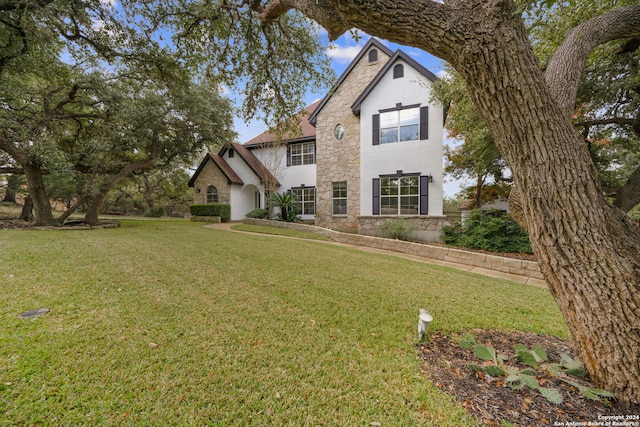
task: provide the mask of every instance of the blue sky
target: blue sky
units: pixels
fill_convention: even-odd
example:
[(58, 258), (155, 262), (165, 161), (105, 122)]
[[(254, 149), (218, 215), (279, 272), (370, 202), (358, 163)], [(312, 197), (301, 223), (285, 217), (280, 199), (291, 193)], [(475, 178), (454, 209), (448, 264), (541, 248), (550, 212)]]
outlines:
[[(328, 50), (328, 54), (332, 59), (331, 63), (337, 77), (339, 78), (351, 62), (364, 46), (370, 37), (368, 35), (360, 33), (360, 38), (356, 41), (350, 33), (346, 33), (333, 43), (334, 47)], [(401, 49), (406, 53), (411, 56), (419, 63), (424, 66), (435, 74), (440, 75), (444, 68), (444, 62), (440, 59), (419, 49), (403, 46), (383, 40), (379, 40), (393, 51)], [(258, 135), (266, 130), (264, 123), (256, 121), (246, 123), (241, 118), (236, 118), (234, 123), (238, 136), (239, 142), (243, 143)], [(460, 184), (469, 185), (468, 183), (455, 182), (445, 177), (444, 191), (446, 197), (453, 197), (460, 189)], [(318, 93), (310, 89), (305, 98), (305, 105), (309, 105), (326, 94), (324, 93)], [(455, 142), (448, 139), (444, 143), (451, 144)], [(326, 39), (326, 35), (321, 33), (320, 36)]]

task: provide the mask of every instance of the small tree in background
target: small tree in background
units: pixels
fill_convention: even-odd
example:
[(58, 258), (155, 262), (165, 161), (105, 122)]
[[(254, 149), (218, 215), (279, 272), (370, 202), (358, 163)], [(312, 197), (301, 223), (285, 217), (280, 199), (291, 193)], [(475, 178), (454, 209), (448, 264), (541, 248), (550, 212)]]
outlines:
[(295, 207), (295, 204), (298, 198), (293, 194), (289, 192), (284, 192), (282, 193), (273, 193), (270, 198), (271, 206), (279, 208), (282, 221), (289, 222), (295, 221), (298, 212)]

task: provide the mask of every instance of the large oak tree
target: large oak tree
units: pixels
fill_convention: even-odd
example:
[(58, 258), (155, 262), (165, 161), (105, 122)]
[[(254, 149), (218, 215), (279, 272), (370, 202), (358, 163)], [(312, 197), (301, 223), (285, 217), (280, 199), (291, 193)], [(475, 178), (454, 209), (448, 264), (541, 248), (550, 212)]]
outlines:
[(473, 100), (513, 173), (515, 184), (520, 190), (522, 211), (536, 256), (577, 345), (579, 354), (596, 383), (627, 403), (640, 404), (640, 231), (621, 210), (606, 202), (597, 174), (583, 138), (570, 122), (580, 76), (589, 54), (597, 46), (612, 40), (640, 36), (640, 6), (625, 7), (600, 15), (573, 28), (553, 55), (545, 71), (539, 66), (520, 12), (511, 0), (447, 0), (443, 2), (395, 0), (275, 0), (262, 11), (263, 23), (273, 22), (294, 7), (327, 29), (330, 37), (335, 38), (354, 27), (391, 41), (420, 48), (448, 61), (465, 80)]

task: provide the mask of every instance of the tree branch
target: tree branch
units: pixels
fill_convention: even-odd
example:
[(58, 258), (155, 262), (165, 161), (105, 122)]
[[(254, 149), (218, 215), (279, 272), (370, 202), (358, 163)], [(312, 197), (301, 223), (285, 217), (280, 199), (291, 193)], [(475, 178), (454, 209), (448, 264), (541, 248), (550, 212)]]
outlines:
[(579, 127), (584, 127), (588, 128), (592, 126), (606, 125), (613, 124), (621, 126), (633, 126), (636, 120), (637, 119), (631, 119), (620, 117), (613, 117), (609, 118), (588, 120), (573, 123), (575, 124), (573, 125)]
[(23, 175), (24, 173), (24, 169), (20, 168), (12, 167), (0, 167), (0, 173), (5, 174), (14, 174)]
[(280, 16), (287, 13), (290, 9), (297, 9), (305, 15), (313, 19), (320, 25), (328, 31), (329, 40), (334, 40), (351, 28), (351, 25), (349, 25), (334, 6), (329, 0), (273, 0), (264, 10), (259, 17), (264, 25), (272, 23), (278, 20)]
[(552, 96), (554, 96), (566, 118), (569, 119), (574, 110), (579, 81), (589, 55), (595, 47), (610, 41), (623, 38), (640, 36), (640, 6), (629, 6), (613, 10), (609, 12), (582, 23), (571, 30), (553, 55), (547, 67), (545, 77)]
[(640, 201), (640, 164), (634, 171), (625, 183), (616, 193), (613, 205), (627, 212), (634, 208)]
[[(291, 9), (297, 9), (327, 30), (330, 40), (334, 40), (352, 28), (357, 28), (365, 32), (392, 41), (422, 49), (446, 60), (451, 60), (466, 42), (461, 32), (455, 29), (465, 27), (462, 17), (473, 7), (487, 2), (478, 0), (470, 1), (449, 0), (451, 7), (433, 0), (425, 0), (418, 2), (400, 2), (393, 0), (365, 0), (356, 2), (343, 0), (272, 0), (260, 17), (264, 25), (274, 22), (282, 15)], [(421, 26), (416, 26), (415, 22), (420, 22)]]

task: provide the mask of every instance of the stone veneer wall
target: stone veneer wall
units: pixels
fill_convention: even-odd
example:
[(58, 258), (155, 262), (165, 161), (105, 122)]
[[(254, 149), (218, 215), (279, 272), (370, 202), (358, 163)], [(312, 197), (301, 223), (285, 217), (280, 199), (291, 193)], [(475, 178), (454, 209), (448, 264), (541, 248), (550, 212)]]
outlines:
[[(316, 197), (316, 225), (344, 231), (356, 232), (358, 228), (358, 217), (360, 213), (360, 120), (351, 110), (352, 104), (383, 67), (389, 58), (384, 52), (378, 49), (378, 62), (368, 63), (368, 50), (333, 94), (318, 116), (316, 126), (316, 162), (317, 170)], [(347, 182), (347, 215), (334, 216), (332, 210), (333, 182)], [(341, 123), (345, 129), (344, 138), (339, 141), (334, 138), (334, 127)]]
[(344, 233), (324, 228), (296, 223), (289, 223), (276, 221), (252, 219), (244, 219), (244, 223), (249, 224), (278, 227), (317, 233), (326, 236), (339, 243), (388, 250), (428, 258), (451, 262), (495, 271), (523, 276), (535, 279), (545, 280), (537, 262), (532, 261), (508, 258), (463, 250), (431, 245), (349, 233)]
[[(194, 182), (194, 204), (206, 204), (206, 190), (208, 186), (212, 185), (216, 187), (218, 191), (218, 202), (231, 204), (230, 195), (230, 186), (228, 179), (220, 169), (209, 159)], [(198, 188), (201, 191), (198, 193)]]
[(412, 236), (415, 240), (423, 242), (438, 242), (442, 241), (441, 236), (443, 227), (446, 221), (446, 216), (412, 216), (408, 217), (388, 216), (362, 216), (358, 218), (359, 222), (358, 233), (363, 235), (376, 236), (380, 235), (380, 227), (382, 222), (387, 219), (400, 219), (412, 225), (414, 230)]

